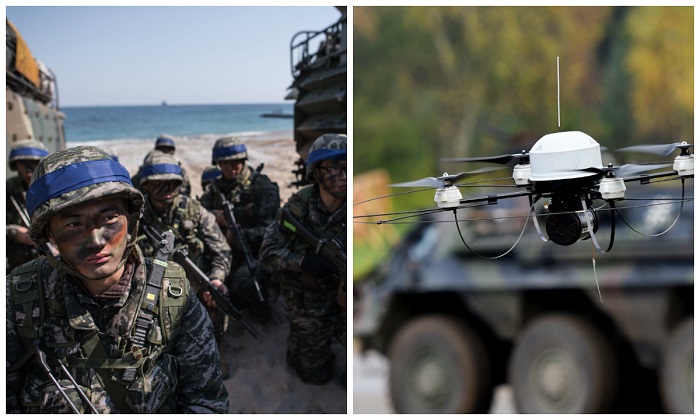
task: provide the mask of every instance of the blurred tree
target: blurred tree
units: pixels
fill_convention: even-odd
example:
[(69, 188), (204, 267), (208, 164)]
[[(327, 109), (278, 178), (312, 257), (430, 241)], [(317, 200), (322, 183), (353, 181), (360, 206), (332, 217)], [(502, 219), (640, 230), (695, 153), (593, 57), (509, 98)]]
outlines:
[[(662, 142), (690, 138), (693, 128), (693, 8), (671, 7), (355, 7), (354, 12), (354, 102), (355, 168), (358, 172), (379, 167), (387, 168), (396, 182), (435, 174), (445, 169), (439, 162), (439, 157), (474, 156), (512, 152), (528, 147), (542, 135), (557, 130), (557, 103), (556, 56), (561, 60), (561, 130), (582, 130), (610, 148), (643, 142)], [(465, 169), (450, 167), (449, 171)]]
[(627, 61), (627, 65), (632, 76), (634, 85), (631, 98), (634, 119), (632, 127), (635, 137), (629, 144), (644, 142), (661, 143), (693, 139), (694, 84), (693, 25), (693, 7), (638, 7), (631, 11), (627, 24), (631, 45)]

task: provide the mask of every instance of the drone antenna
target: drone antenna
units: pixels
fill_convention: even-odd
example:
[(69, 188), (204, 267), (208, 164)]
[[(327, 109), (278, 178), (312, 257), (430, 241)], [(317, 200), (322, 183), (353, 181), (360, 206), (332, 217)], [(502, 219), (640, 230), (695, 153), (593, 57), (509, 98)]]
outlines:
[(558, 128), (559, 132), (561, 130), (560, 117), (560, 80), (559, 61), (559, 57), (557, 57), (557, 102), (558, 122)]

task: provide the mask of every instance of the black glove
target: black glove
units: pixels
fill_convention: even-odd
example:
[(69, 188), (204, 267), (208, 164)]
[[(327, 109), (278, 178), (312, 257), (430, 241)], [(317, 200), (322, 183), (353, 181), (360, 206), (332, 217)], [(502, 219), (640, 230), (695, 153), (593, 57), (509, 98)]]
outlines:
[(317, 278), (329, 277), (335, 274), (338, 274), (338, 268), (336, 267), (325, 258), (317, 254), (311, 253), (306, 253), (301, 263), (301, 270)]

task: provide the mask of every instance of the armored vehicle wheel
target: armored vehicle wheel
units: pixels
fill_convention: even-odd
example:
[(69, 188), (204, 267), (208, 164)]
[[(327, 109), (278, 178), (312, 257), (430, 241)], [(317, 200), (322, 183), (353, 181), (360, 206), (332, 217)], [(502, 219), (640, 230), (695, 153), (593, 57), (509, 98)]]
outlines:
[(390, 364), (390, 393), (395, 410), (399, 413), (468, 413), (485, 412), (489, 408), (493, 391), (490, 376), (490, 365), (486, 348), (481, 338), (470, 328), (459, 320), (447, 316), (431, 315), (418, 318), (410, 322), (399, 331), (389, 350)]
[(694, 326), (693, 317), (682, 322), (679, 326), (675, 328), (664, 348), (660, 376), (661, 393), (665, 411), (672, 413), (693, 413), (694, 407), (693, 399), (694, 383), (694, 375), (693, 371), (694, 363)]
[(617, 356), (609, 342), (600, 331), (588, 322), (573, 315), (558, 314), (544, 316), (532, 322), (521, 335), (516, 344), (509, 366), (509, 380), (512, 386), (517, 407), (521, 413), (597, 413), (609, 411), (617, 393), (619, 377), (617, 369)]

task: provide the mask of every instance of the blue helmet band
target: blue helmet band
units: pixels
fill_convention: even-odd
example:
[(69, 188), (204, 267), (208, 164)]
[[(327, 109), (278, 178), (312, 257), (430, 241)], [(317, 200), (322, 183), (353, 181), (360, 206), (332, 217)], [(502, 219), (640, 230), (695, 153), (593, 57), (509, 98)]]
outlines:
[(42, 204), (52, 198), (58, 197), (68, 192), (76, 190), (86, 186), (109, 182), (120, 182), (132, 185), (128, 171), (119, 163), (111, 159), (98, 160), (79, 162), (74, 163), (58, 169), (32, 182), (26, 196), (26, 204), (27, 210), (30, 215)]
[(202, 180), (205, 181), (212, 180), (217, 178), (222, 175), (221, 171), (215, 170), (211, 170), (213, 171), (207, 171), (202, 174)]
[(307, 162), (308, 165), (324, 160), (347, 160), (347, 149), (320, 149), (312, 152), (308, 155)]
[(213, 150), (213, 158), (216, 159), (223, 157), (234, 155), (240, 153), (247, 152), (246, 146), (241, 144), (239, 145), (235, 145), (226, 147), (218, 148)]
[(11, 159), (18, 157), (35, 156), (40, 159), (44, 157), (49, 155), (48, 151), (38, 148), (28, 147), (25, 147), (12, 150), (9, 158)]
[(174, 148), (175, 146), (175, 142), (171, 139), (167, 137), (158, 137), (156, 141), (156, 146), (169, 146)]
[(153, 175), (166, 174), (173, 174), (182, 175), (182, 171), (179, 165), (175, 164), (155, 164), (153, 165), (143, 166), (140, 172), (140, 176), (143, 178)]

